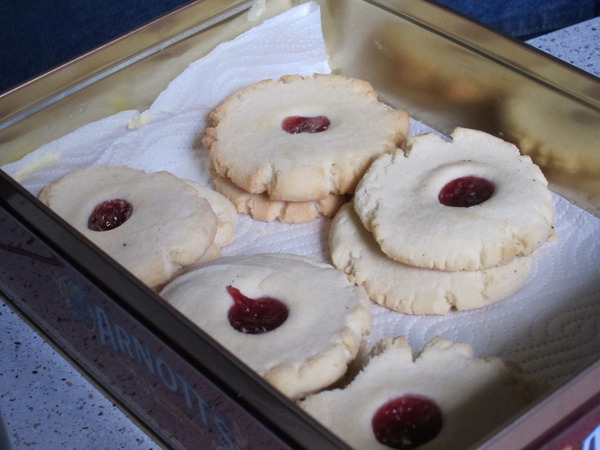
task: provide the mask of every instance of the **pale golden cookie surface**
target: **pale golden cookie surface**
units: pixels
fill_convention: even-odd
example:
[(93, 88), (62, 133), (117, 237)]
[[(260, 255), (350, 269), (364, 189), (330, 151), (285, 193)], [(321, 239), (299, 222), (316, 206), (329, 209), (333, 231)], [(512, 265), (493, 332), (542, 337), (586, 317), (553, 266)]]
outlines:
[[(476, 358), (471, 345), (449, 341), (443, 338), (434, 338), (419, 355), (414, 356), (406, 338), (385, 339), (377, 344), (364, 368), (346, 387), (315, 394), (300, 402), (300, 406), (354, 448), (365, 450), (397, 448), (417, 448), (418, 440), (423, 439), (418, 449), (459, 450), (468, 448), (525, 407), (537, 392), (525, 383), (498, 358)], [(395, 401), (406, 401), (406, 408), (399, 407), (385, 415), (391, 425), (388, 433), (377, 433), (381, 424), (374, 419), (380, 410)], [(430, 401), (439, 408), (439, 416), (430, 412), (434, 409), (429, 407), (423, 417), (418, 416), (418, 408), (423, 402), (409, 403), (414, 398)], [(395, 444), (403, 443), (406, 447), (385, 446), (376, 437), (396, 438)], [(408, 427), (402, 425), (403, 413), (409, 413)]]
[[(485, 269), (508, 262), (515, 257), (529, 255), (553, 235), (554, 204), (545, 177), (528, 156), (522, 156), (514, 145), (482, 132), (457, 127), (450, 143), (431, 133), (409, 139), (406, 154), (383, 155), (374, 162), (361, 181), (354, 198), (355, 209), (364, 225), (374, 236), (383, 251), (388, 257), (408, 265), (448, 271)], [(467, 208), (443, 205), (438, 198), (445, 186), (463, 177), (474, 177), (492, 182), (494, 189), (491, 197), (479, 204)]]
[[(160, 295), (272, 384), (290, 398), (300, 398), (327, 386), (343, 376), (349, 363), (354, 359), (364, 338), (371, 330), (371, 309), (369, 300), (363, 289), (349, 283), (343, 273), (329, 265), (300, 256), (284, 254), (262, 254), (243, 256), (228, 256), (212, 261), (177, 278), (163, 289)], [(283, 303), (289, 311), (286, 319), (275, 328), (257, 333), (239, 331), (230, 320), (230, 312), (238, 302), (229, 291), (230, 286), (247, 298), (249, 311), (267, 298)]]
[[(209, 202), (198, 195), (197, 191), (185, 181), (167, 172), (149, 173), (123, 166), (89, 167), (72, 173), (45, 187), (39, 194), (40, 200), (150, 287), (154, 287), (166, 282), (181, 269), (198, 261), (206, 252), (212, 244), (217, 231), (217, 220)], [(122, 199), (130, 203), (133, 209), (131, 215), (121, 226), (105, 231), (94, 231), (88, 228), (88, 219), (98, 204), (117, 199)]]
[[(285, 76), (278, 80), (266, 80), (252, 85), (231, 96), (211, 113), (211, 124), (206, 130), (202, 143), (210, 152), (211, 161), (217, 173), (249, 193), (257, 194), (266, 193), (271, 200), (310, 201), (324, 198), (332, 194), (339, 195), (353, 191), (358, 181), (372, 160), (381, 153), (393, 151), (403, 143), (408, 133), (408, 115), (403, 111), (394, 110), (379, 102), (376, 93), (368, 82), (338, 75), (316, 74), (312, 78), (293, 75)], [(287, 118), (325, 116), (330, 122), (329, 128), (322, 132), (289, 134), (281, 126)]]
[(352, 282), (364, 286), (372, 301), (393, 310), (407, 314), (446, 314), (452, 309), (460, 311), (482, 307), (500, 301), (520, 289), (528, 279), (534, 260), (534, 254), (523, 257), (518, 257), (503, 265), (476, 271), (443, 271), (419, 268), (406, 265), (389, 258), (383, 253), (372, 236), (362, 225), (351, 204), (344, 205), (333, 219), (330, 230), (330, 248), (334, 266), (346, 272)]

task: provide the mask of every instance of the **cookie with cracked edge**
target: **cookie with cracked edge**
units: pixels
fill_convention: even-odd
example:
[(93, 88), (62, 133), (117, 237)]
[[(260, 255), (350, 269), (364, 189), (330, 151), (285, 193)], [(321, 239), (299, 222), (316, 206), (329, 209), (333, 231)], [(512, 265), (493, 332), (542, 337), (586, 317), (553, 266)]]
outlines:
[(371, 329), (371, 306), (364, 289), (348, 282), (344, 274), (331, 266), (302, 256), (287, 254), (259, 254), (261, 255), (227, 256), (210, 262), (175, 279), (160, 292), (161, 296), (288, 397), (298, 399), (332, 384), (343, 376)]
[(475, 358), (472, 346), (438, 337), (431, 340), (420, 353), (415, 356), (405, 337), (383, 339), (375, 345), (364, 367), (349, 384), (343, 387), (314, 394), (299, 402), (300, 407), (354, 448), (368, 450), (396, 448), (406, 449), (447, 450), (468, 448), (525, 408), (540, 392), (540, 386), (524, 377), (520, 371), (496, 357)]

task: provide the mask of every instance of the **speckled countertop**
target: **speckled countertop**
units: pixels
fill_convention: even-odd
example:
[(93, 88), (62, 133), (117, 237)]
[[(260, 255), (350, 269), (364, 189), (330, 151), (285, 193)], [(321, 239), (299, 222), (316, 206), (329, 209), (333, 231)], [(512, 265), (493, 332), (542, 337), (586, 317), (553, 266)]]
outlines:
[(596, 76), (600, 76), (600, 19), (598, 17), (587, 21), (528, 41), (529, 44), (562, 60)]
[[(0, 411), (3, 416), (9, 441), (13, 449), (152, 449), (160, 448), (157, 444), (23, 321), (4, 302), (0, 301)], [(596, 18), (577, 25), (530, 40), (530, 44), (594, 75), (600, 76), (600, 18)]]

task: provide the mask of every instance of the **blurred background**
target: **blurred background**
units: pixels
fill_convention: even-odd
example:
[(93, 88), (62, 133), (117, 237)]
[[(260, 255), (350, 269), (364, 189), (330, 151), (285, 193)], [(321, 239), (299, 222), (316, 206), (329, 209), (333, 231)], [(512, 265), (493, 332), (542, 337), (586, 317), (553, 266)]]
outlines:
[[(192, 1), (188, 0), (0, 0), (0, 94), (14, 87), (151, 21)], [(458, 12), (515, 38), (524, 40), (598, 16), (600, 0), (436, 0), (437, 3)]]

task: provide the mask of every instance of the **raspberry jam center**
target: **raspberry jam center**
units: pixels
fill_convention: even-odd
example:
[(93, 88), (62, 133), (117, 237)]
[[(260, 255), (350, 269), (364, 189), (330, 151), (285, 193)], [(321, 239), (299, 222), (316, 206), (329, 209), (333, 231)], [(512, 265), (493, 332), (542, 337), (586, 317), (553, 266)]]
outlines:
[(319, 116), (310, 117), (298, 116), (290, 116), (285, 118), (282, 123), (282, 129), (289, 134), (308, 133), (317, 133), (322, 132), (328, 129), (330, 125), (330, 120), (325, 116), (321, 115)]
[(131, 216), (133, 209), (132, 205), (127, 200), (119, 199), (112, 199), (100, 203), (95, 208), (88, 218), (88, 228), (93, 231), (107, 231), (118, 227), (128, 220)]
[(233, 299), (234, 303), (230, 308), (228, 312), (228, 319), (231, 326), (239, 332), (247, 334), (262, 334), (273, 330), (277, 328), (285, 322), (289, 313), (288, 307), (281, 301), (271, 297), (266, 296), (252, 299), (242, 294), (240, 290), (231, 286), (227, 286), (227, 291)]
[(442, 427), (442, 414), (440, 408), (430, 399), (424, 396), (408, 394), (391, 400), (380, 407), (372, 418), (372, 429), (377, 441), (383, 445), (396, 449), (408, 450), (413, 449), (430, 441), (438, 435)]
[(467, 176), (455, 179), (447, 183), (440, 191), (438, 195), (438, 200), (442, 205), (454, 207), (471, 207), (483, 203), (493, 195), (495, 188), (494, 184), (489, 180), (475, 176)]

